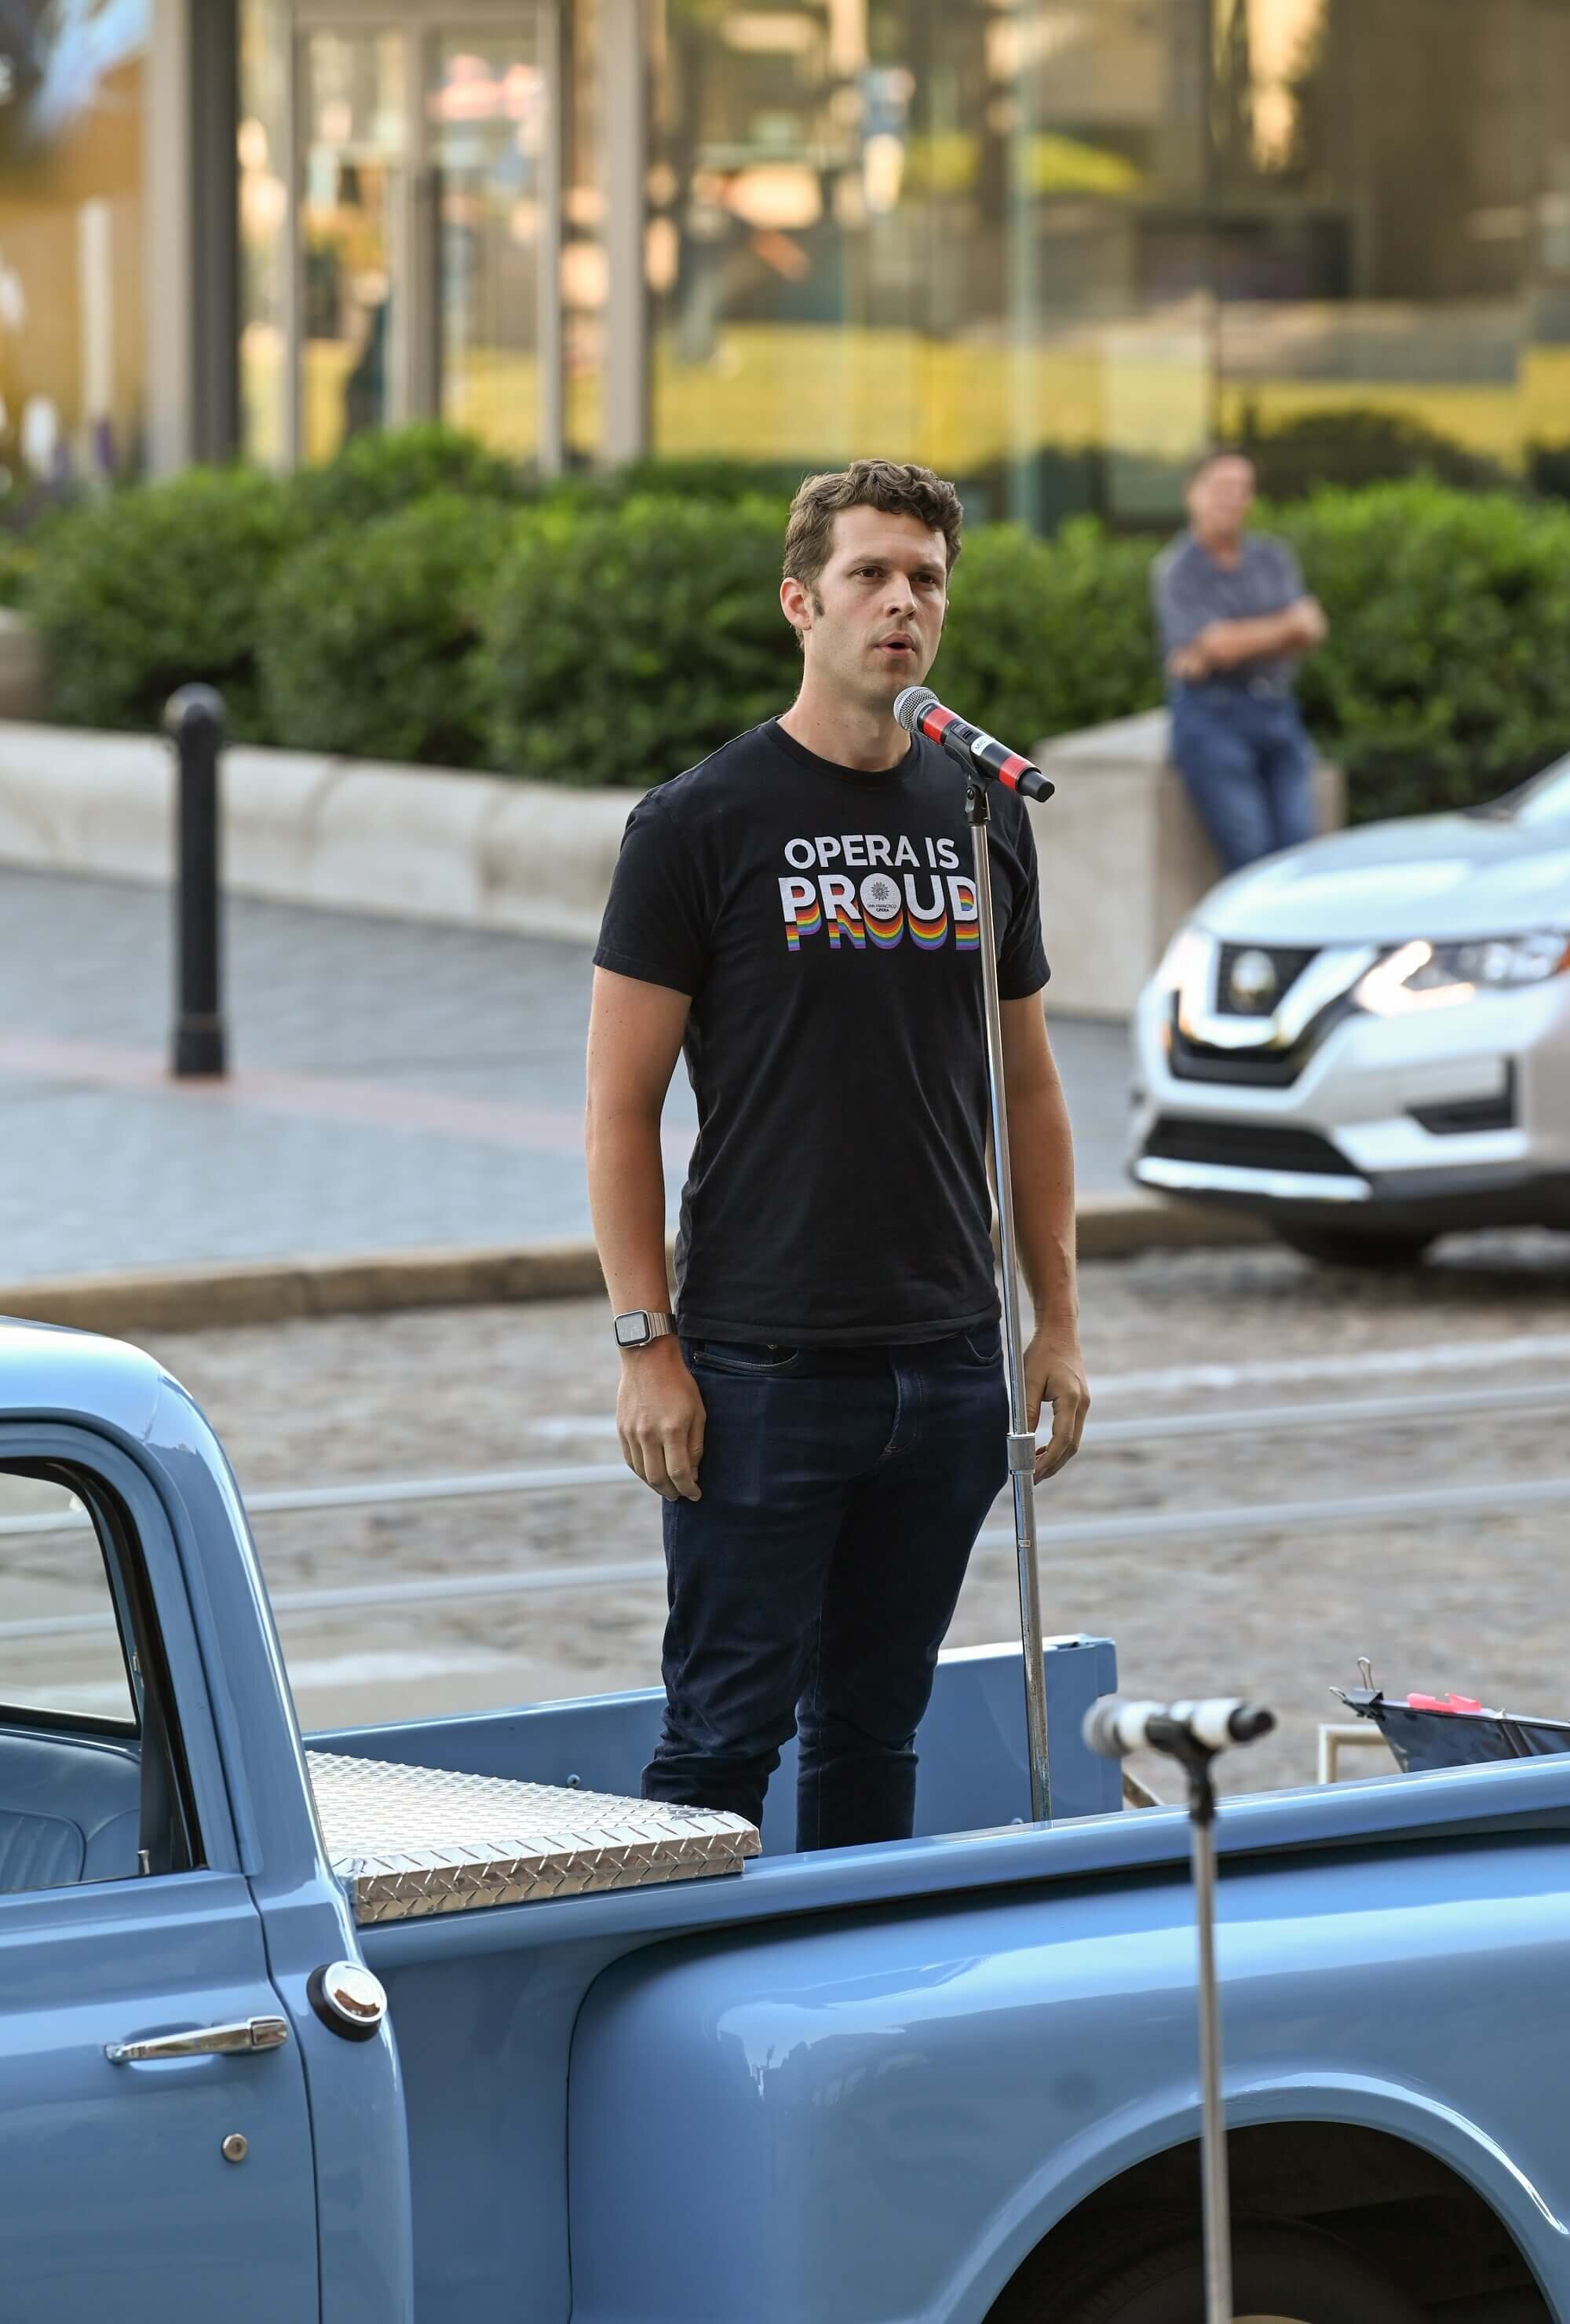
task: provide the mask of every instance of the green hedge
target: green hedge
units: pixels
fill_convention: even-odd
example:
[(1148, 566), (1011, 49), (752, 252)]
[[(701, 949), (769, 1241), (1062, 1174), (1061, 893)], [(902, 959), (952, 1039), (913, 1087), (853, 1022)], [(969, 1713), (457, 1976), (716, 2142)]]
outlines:
[(1010, 524), (982, 527), (969, 532), (951, 581), (950, 616), (930, 682), (957, 707), (1027, 752), (1042, 738), (1125, 716), (1160, 704), (1161, 685), (1150, 612), (1151, 543), (1109, 538), (1093, 520), (1079, 519), (1047, 543)]
[(1294, 545), (1333, 624), (1329, 643), (1303, 666), (1304, 710), (1323, 750), (1347, 768), (1354, 821), (1476, 803), (1492, 797), (1570, 747), (1570, 508), (1529, 504), (1507, 494), (1469, 494), (1422, 482), (1323, 493), (1274, 521)]
[(265, 739), (256, 664), (262, 600), (274, 567), (295, 534), (286, 492), (274, 479), (255, 473), (193, 469), (167, 483), (118, 491), (71, 511), (50, 526), (22, 585), (22, 601), (49, 647), (54, 715), (62, 724), (145, 731), (158, 727), (167, 698), (180, 685), (199, 679), (222, 690), (232, 733), (246, 739)]
[(533, 475), (496, 455), (479, 440), (442, 422), (419, 421), (398, 429), (351, 436), (330, 463), (297, 471), (286, 488), (302, 534), (363, 523), (388, 515), (436, 493), (457, 493), (505, 505), (533, 498), (539, 489)]
[(508, 541), (510, 512), (494, 502), (445, 491), (362, 526), (328, 532), (282, 559), (262, 603), (259, 658), (267, 729), (280, 745), (460, 767), (484, 763), (488, 732), (482, 676), (476, 652), (482, 598)]
[[(58, 516), (0, 561), (0, 598), (19, 598), (45, 635), (55, 675), (55, 715), (66, 723), (151, 730), (175, 687), (198, 678), (224, 691), (236, 735), (362, 754), (494, 766), (573, 783), (640, 784), (665, 779), (789, 701), (801, 665), (776, 595), (789, 472), (747, 463), (645, 464), (610, 479), (571, 478), (544, 491), (468, 439), (427, 427), (353, 441), (329, 468), (284, 483), (241, 471), (193, 471), (170, 483), (120, 491)], [(1354, 820), (1484, 799), (1570, 745), (1570, 508), (1504, 492), (1478, 493), (1424, 479), (1319, 493), (1261, 519), (1292, 540), (1333, 622), (1329, 644), (1305, 665), (1303, 703), (1322, 747), (1348, 767)], [(1161, 697), (1148, 596), (1153, 540), (1116, 538), (1082, 519), (1044, 541), (1010, 525), (975, 526), (968, 537), (933, 682), (950, 700), (1019, 744), (1134, 713)], [(761, 475), (783, 488), (768, 496), (747, 489)]]
[(731, 736), (786, 706), (800, 668), (794, 636), (777, 604), (785, 503), (748, 498), (729, 504), (645, 496), (609, 510), (584, 512), (548, 506), (523, 519), (495, 582), (486, 622), (482, 667), (493, 710), (493, 762), (528, 776), (590, 785), (648, 785), (691, 766)]
[[(1292, 507), (1262, 512), (1262, 522), (1291, 540), (1332, 623), (1329, 641), (1302, 668), (1302, 706), (1321, 750), (1346, 768), (1353, 822), (1483, 802), (1570, 747), (1570, 509), (1418, 481), (1320, 493)], [(998, 526), (972, 534), (955, 576), (950, 629), (932, 678), (956, 702), (1019, 743), (1149, 708), (1161, 698), (1148, 596), (1152, 543), (1115, 539), (1082, 521), (1045, 544)]]

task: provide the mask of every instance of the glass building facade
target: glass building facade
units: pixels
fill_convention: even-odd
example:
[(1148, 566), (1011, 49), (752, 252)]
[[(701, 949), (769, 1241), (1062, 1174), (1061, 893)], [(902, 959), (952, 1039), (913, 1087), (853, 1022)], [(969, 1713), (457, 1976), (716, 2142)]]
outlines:
[(651, 0), (648, 260), (652, 443), (660, 451), (717, 449), (831, 461), (877, 448), (964, 477), (974, 500), (1042, 522), (1085, 505), (1121, 517), (1168, 512), (1182, 462), (1209, 436), (1305, 426), (1365, 434), (1391, 420), (1512, 469), (1534, 442), (1570, 438), (1570, 7), (1557, 0), (808, 0), (751, 9)]
[(108, 478), (142, 464), (146, 412), (144, 273), (148, 241), (144, 193), (144, 85), (151, 30), (151, 0), (6, 0), (0, 23), (0, 484), (52, 484), (75, 477)]
[[(234, 15), (234, 299), (195, 302), (193, 330), (233, 335), (237, 448), (271, 465), (324, 458), (353, 431), (441, 415), (546, 468), (647, 452), (821, 463), (873, 451), (924, 460), (961, 479), (972, 507), (1045, 525), (1081, 507), (1131, 521), (1170, 515), (1180, 465), (1210, 435), (1327, 431), (1376, 464), (1396, 430), (1460, 469), (1521, 471), (1534, 446), (1570, 446), (1570, 0), (7, 0), (0, 27), (0, 463), (110, 471), (136, 466), (159, 386), (142, 289), (181, 234), (178, 187), (143, 102), (146, 74), (195, 10)], [(179, 447), (179, 413), (152, 440)]]

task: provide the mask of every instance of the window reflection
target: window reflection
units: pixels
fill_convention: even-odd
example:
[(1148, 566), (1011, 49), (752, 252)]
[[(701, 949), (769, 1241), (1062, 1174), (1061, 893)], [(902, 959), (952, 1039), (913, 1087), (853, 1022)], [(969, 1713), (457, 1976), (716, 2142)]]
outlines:
[[(1183, 464), (1209, 433), (1241, 433), (1258, 445), (1277, 489), (1419, 461), (1475, 482), (1523, 473), (1537, 444), (1570, 447), (1570, 0), (647, 0), (650, 112), (644, 222), (654, 449), (812, 464), (874, 449), (929, 461), (960, 479), (973, 510), (1047, 524), (1087, 508), (1120, 521), (1164, 523), (1175, 512)], [(356, 91), (307, 86), (313, 114), (298, 123), (305, 448), (319, 454), (353, 425), (381, 425), (398, 405), (375, 337), (430, 336), (406, 350), (412, 397), (527, 453), (537, 426), (532, 311), (544, 152), (528, 6), (453, 9), (435, 45), (444, 110), (429, 119), (441, 180), (439, 319), (409, 296), (409, 270), (428, 250), (422, 210), (400, 243), (389, 208), (412, 158), (362, 115)], [(290, 260), (285, 187), (287, 52), (281, 0), (243, 0), (246, 92), (240, 160), (248, 444), (269, 457), (286, 441), (282, 337)], [(601, 446), (608, 235), (596, 0), (565, 7), (560, 294), (570, 455), (592, 459)], [(0, 345), (11, 363), (18, 241), (0, 200)], [(381, 11), (345, 45), (362, 78), (380, 77)], [(20, 404), (6, 372), (5, 457), (20, 456)], [(64, 439), (87, 442), (78, 413), (54, 389)], [(36, 456), (50, 459), (45, 412), (34, 421)], [(116, 273), (115, 333), (131, 308)], [(390, 0), (385, 27), (416, 21)]]
[(1302, 451), (1302, 471), (1424, 452), (1474, 475), (1520, 470), (1534, 439), (1570, 438), (1570, 11), (1556, 0), (1431, 6), (1427, 0), (808, 0), (738, 8), (655, 0), (655, 111), (646, 249), (656, 325), (653, 406), (658, 449), (833, 460), (872, 448), (930, 460), (965, 479), (973, 503), (1047, 522), (1079, 506), (1136, 521), (1171, 512), (1184, 460), (1211, 431), (1240, 429)]
[(142, 160), (144, 58), (150, 32), (148, 0), (78, 0), (69, 7), (41, 0), (9, 0), (0, 14), (0, 493), (15, 486), (55, 492), (134, 469), (142, 458), (144, 347)]

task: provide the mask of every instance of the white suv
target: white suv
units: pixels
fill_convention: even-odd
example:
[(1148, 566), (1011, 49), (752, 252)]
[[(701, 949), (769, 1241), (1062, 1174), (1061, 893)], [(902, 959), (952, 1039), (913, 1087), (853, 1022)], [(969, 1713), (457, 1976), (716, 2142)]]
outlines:
[(1283, 852), (1222, 882), (1178, 932), (1138, 1005), (1132, 1176), (1141, 1185), (1260, 1213), (1282, 1240), (1316, 1259), (1376, 1265), (1409, 1264), (1441, 1232), (1510, 1222), (1570, 1228), (1570, 758), (1489, 807), (1367, 825)]

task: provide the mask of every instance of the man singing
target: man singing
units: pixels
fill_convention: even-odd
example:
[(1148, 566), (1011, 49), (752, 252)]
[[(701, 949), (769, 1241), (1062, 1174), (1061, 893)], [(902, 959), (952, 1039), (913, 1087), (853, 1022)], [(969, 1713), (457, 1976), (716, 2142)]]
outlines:
[[(1007, 1418), (986, 1168), (986, 1055), (977, 908), (962, 770), (894, 720), (895, 695), (925, 677), (940, 642), (962, 519), (955, 488), (918, 466), (863, 460), (804, 482), (789, 513), (780, 601), (804, 657), (793, 706), (646, 797), (629, 819), (596, 955), (588, 1056), (587, 1152), (592, 1214), (622, 1358), (617, 1420), (626, 1461), (663, 1499), (669, 1611), (662, 1660), (667, 1707), (644, 1795), (757, 1817), (783, 1741), (800, 1733), (796, 1845), (804, 1850), (911, 1835), (917, 1729), (977, 1532), (1005, 1479)], [(1054, 1422), (1035, 1475), (1053, 1475), (1079, 1447), (1088, 1401), (1078, 1339), (1071, 1138), (1040, 996), (1046, 979), (1033, 844), (1023, 801), (998, 793), (990, 837), (1018, 1242), (1035, 1315), (1025, 1361), (1032, 1425), (1047, 1401)], [(667, 1314), (661, 1106), (683, 1045), (700, 1117), (677, 1236), (677, 1318)]]

